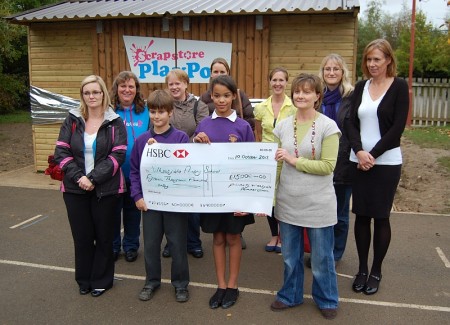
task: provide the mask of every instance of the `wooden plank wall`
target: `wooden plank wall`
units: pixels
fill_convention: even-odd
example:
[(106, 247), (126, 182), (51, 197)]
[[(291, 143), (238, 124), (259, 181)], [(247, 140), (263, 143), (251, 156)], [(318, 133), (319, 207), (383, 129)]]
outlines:
[[(169, 32), (162, 32), (162, 18), (119, 19), (102, 21), (102, 33), (91, 33), (95, 36), (92, 43), (94, 56), (94, 73), (98, 74), (104, 78), (109, 88), (112, 84), (114, 77), (121, 71), (130, 69), (123, 40), (123, 35), (169, 38), (192, 40), (226, 42), (232, 42), (232, 55), (231, 66), (233, 78), (237, 81), (238, 87), (244, 90), (249, 97), (261, 98), (268, 96), (268, 88), (265, 81), (269, 64), (269, 24), (270, 20), (267, 15), (263, 20), (263, 30), (255, 30), (255, 16), (200, 16), (198, 17), (190, 17), (190, 31), (183, 31), (183, 17), (172, 17), (169, 21)], [(188, 90), (195, 95), (201, 95), (207, 88), (207, 84), (191, 84)], [(142, 84), (142, 91), (145, 97), (153, 90), (164, 88), (164, 84)]]
[(48, 166), (47, 160), (49, 155), (54, 153), (55, 144), (58, 137), (61, 124), (59, 123), (53, 123), (55, 124), (37, 125), (33, 125), (32, 128), (33, 141), (34, 151), (34, 157), (35, 171), (44, 171)]
[(84, 77), (93, 73), (93, 57), (91, 35), (92, 28), (96, 25), (92, 22), (66, 22), (64, 23), (35, 23), (30, 26), (28, 35), (29, 53), (30, 84), (60, 94), (75, 98), (79, 98), (79, 89), (80, 83)]
[[(301, 72), (317, 74), (323, 57), (331, 53), (336, 53), (341, 55), (346, 62), (351, 73), (352, 81), (356, 80), (354, 76), (356, 64), (357, 20), (352, 14), (329, 14), (327, 15), (317, 14), (311, 15), (292, 15), (272, 16), (270, 22), (270, 70), (278, 66), (283, 66), (288, 70), (290, 81)], [(290, 83), (289, 81), (287, 94), (290, 94)]]
[[(130, 69), (122, 35), (186, 39), (206, 41), (232, 42), (231, 70), (239, 88), (244, 90), (250, 98), (267, 98), (270, 94), (267, 77), (270, 70), (277, 66), (284, 66), (290, 72), (290, 80), (300, 72), (317, 73), (322, 58), (328, 53), (337, 52), (344, 57), (353, 75), (355, 70), (357, 18), (350, 14), (314, 14), (312, 15), (263, 15), (263, 30), (256, 30), (255, 23), (256, 17), (251, 15), (231, 16), (204, 16), (190, 17), (190, 31), (183, 31), (183, 17), (172, 17), (169, 21), (169, 32), (162, 32), (162, 18), (116, 19), (97, 21), (80, 21), (31, 24), (29, 30), (29, 51), (30, 79), (32, 84), (50, 91), (75, 98), (79, 98), (79, 84), (84, 77), (93, 73), (101, 76), (110, 88), (114, 78), (120, 71)], [(33, 139), (36, 171), (43, 171), (47, 166), (47, 156), (52, 153), (59, 131), (59, 125), (34, 125), (33, 130)], [(197, 96), (207, 90), (207, 84), (191, 84), (188, 90)], [(145, 97), (154, 89), (164, 88), (164, 84), (142, 84), (142, 92)]]

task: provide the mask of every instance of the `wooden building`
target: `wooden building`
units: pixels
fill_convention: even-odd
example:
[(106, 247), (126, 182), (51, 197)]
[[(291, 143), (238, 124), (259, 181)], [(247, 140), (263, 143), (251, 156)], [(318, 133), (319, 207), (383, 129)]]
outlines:
[[(231, 1), (203, 0), (168, 1), (164, 0), (142, 1), (67, 1), (8, 17), (11, 23), (27, 25), (28, 29), (30, 83), (34, 86), (74, 98), (79, 98), (80, 81), (87, 75), (98, 73), (110, 87), (115, 77), (120, 71), (130, 69), (122, 35), (155, 37), (232, 43), (231, 73), (240, 88), (244, 90), (250, 98), (265, 98), (270, 96), (267, 74), (273, 67), (280, 66), (287, 68), (291, 78), (301, 72), (317, 73), (322, 57), (333, 52), (342, 55), (346, 61), (352, 74), (355, 75), (358, 11), (359, 1), (331, 0), (317, 1), (295, 0), (235, 0)], [(59, 130), (59, 124), (33, 125), (33, 137), (36, 171), (43, 171), (47, 165), (47, 156), (52, 153)], [(188, 90), (198, 96), (206, 90), (208, 84), (191, 84)], [(163, 84), (141, 84), (145, 96), (154, 89), (163, 88)]]

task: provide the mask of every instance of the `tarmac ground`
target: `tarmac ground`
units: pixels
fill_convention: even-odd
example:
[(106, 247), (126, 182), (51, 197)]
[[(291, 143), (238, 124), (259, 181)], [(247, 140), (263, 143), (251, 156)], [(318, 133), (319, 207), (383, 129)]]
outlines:
[[(216, 284), (212, 251), (212, 235), (201, 234), (205, 256), (198, 260), (189, 255), (190, 273), (190, 300), (186, 303), (177, 303), (170, 282), (170, 258), (162, 258), (163, 284), (151, 301), (143, 302), (138, 300), (138, 294), (144, 283), (145, 275), (142, 242), (137, 261), (129, 264), (121, 255), (116, 263), (114, 287), (99, 298), (79, 295), (74, 276), (74, 260), (73, 243), (62, 195), (58, 190), (59, 182), (51, 180), (47, 175), (33, 172), (33, 166), (0, 174), (0, 239), (0, 324), (142, 324), (146, 323), (159, 324), (330, 324), (321, 315), (311, 296), (312, 275), (310, 268), (305, 271), (305, 299), (303, 305), (281, 312), (271, 312), (270, 305), (283, 280), (283, 260), (280, 254), (264, 252), (264, 247), (270, 234), (266, 218), (257, 218), (255, 224), (245, 228), (244, 235), (248, 247), (243, 252), (239, 281), (240, 297), (233, 308), (211, 310), (208, 306), (209, 297), (215, 292)], [(450, 215), (393, 213), (391, 217), (392, 241), (383, 265), (383, 276), (379, 292), (372, 296), (353, 293), (351, 285), (358, 266), (353, 234), (354, 215), (352, 215), (346, 252), (342, 261), (337, 265), (340, 304), (335, 324), (450, 324)]]

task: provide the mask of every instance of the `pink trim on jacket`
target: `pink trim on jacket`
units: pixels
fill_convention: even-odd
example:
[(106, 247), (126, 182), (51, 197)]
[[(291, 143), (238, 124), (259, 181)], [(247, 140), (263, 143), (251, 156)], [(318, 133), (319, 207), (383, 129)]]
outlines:
[(118, 145), (120, 146), (116, 146), (112, 148), (112, 152), (120, 150), (125, 150), (125, 151), (127, 150), (127, 146), (125, 145)]
[(67, 143), (62, 141), (57, 141), (56, 144), (58, 146), (69, 148), (71, 148), (70, 144)]
[(113, 156), (109, 155), (108, 157), (113, 163), (114, 169), (112, 175), (114, 176), (119, 169), (120, 171), (120, 167), (117, 161)]
[(64, 159), (60, 162), (60, 165), (59, 163), (60, 168), (62, 168), (68, 163), (73, 160), (75, 159), (72, 157), (68, 157)]

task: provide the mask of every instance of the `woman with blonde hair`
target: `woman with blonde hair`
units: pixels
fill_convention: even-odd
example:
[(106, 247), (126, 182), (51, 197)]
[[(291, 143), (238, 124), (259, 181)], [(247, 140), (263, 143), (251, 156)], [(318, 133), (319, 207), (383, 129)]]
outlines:
[(336, 263), (341, 260), (345, 250), (347, 240), (349, 224), (349, 213), (350, 199), (352, 190), (351, 183), (351, 164), (349, 160), (350, 150), (350, 144), (346, 133), (344, 130), (344, 121), (348, 116), (350, 105), (350, 99), (354, 88), (351, 84), (350, 79), (350, 74), (344, 59), (338, 54), (333, 53), (324, 57), (321, 63), (319, 71), (319, 76), (324, 84), (324, 98), (319, 111), (335, 121), (341, 131), (342, 135), (340, 138), (338, 156), (334, 172), (333, 181), (337, 202), (337, 223), (334, 227), (334, 259)]
[(92, 75), (87, 77), (82, 81), (80, 89), (80, 107), (70, 110), (69, 114), (61, 127), (55, 150), (55, 159), (65, 174), (61, 186), (74, 242), (75, 254), (75, 279), (79, 286), (79, 294), (84, 295), (90, 293), (94, 297), (98, 297), (113, 286), (114, 268), (113, 246), (114, 226), (114, 218), (111, 217), (116, 209), (119, 202), (119, 195), (126, 191), (124, 176), (120, 167), (126, 159), (127, 139), (126, 130), (122, 120), (110, 106), (110, 99), (104, 81), (98, 76)]

